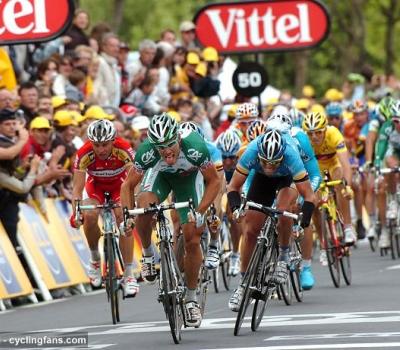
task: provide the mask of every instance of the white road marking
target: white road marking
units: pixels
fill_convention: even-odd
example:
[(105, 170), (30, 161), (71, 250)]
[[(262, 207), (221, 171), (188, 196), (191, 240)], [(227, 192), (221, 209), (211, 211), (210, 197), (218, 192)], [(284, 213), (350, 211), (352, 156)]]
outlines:
[(264, 347), (230, 348), (217, 348), (201, 349), (204, 350), (301, 350), (324, 349), (335, 349), (358, 348), (373, 348), (396, 347), (400, 347), (400, 342), (393, 342), (391, 343), (352, 343), (330, 344), (311, 344), (305, 345), (271, 346)]
[(363, 338), (396, 337), (400, 337), (400, 332), (377, 332), (375, 333), (371, 332), (366, 333), (347, 333), (325, 334), (304, 334), (284, 336), (275, 336), (264, 339), (264, 341), (283, 341), (304, 340), (328, 339), (352, 338)]
[[(268, 316), (264, 317), (260, 325), (262, 327), (277, 327), (300, 326), (346, 324), (377, 323), (387, 323), (400, 322), (400, 311), (374, 311), (370, 312), (337, 313), (319, 314), (306, 314), (278, 316)], [(119, 334), (142, 333), (165, 332), (169, 332), (170, 329), (167, 321), (158, 321), (154, 322), (124, 323), (116, 325), (111, 324), (91, 326), (82, 326), (41, 330), (35, 332), (74, 332), (88, 329), (90, 336), (95, 336)], [(229, 329), (233, 329), (236, 319), (234, 316), (229, 318), (220, 318), (204, 319), (201, 326), (197, 331), (206, 330)], [(241, 328), (250, 328), (250, 317), (246, 317)], [(189, 331), (189, 328), (184, 331)]]
[(386, 268), (386, 270), (395, 270), (400, 269), (400, 264), (398, 265), (394, 265)]

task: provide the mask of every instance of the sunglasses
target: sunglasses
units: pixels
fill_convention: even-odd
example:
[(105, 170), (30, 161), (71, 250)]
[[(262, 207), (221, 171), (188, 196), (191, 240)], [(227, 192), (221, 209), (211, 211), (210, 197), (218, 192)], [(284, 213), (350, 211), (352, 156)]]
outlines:
[(325, 133), (325, 128), (323, 129), (312, 131), (307, 131), (308, 136), (312, 137), (313, 136), (319, 136), (323, 135), (324, 131)]
[(258, 155), (260, 162), (264, 165), (275, 166), (281, 163), (283, 159), (283, 157), (280, 158), (276, 160), (268, 160), (259, 155)]
[(157, 145), (155, 147), (159, 150), (164, 150), (172, 147), (179, 142), (178, 141), (177, 139), (174, 140), (169, 142), (169, 143)]
[(330, 114), (329, 119), (341, 119), (341, 116), (337, 115), (331, 115)]
[(400, 123), (400, 119), (393, 119), (392, 117), (392, 122), (396, 124), (399, 124)]
[(222, 156), (222, 159), (225, 160), (227, 159), (234, 160), (238, 157), (234, 155), (231, 156)]

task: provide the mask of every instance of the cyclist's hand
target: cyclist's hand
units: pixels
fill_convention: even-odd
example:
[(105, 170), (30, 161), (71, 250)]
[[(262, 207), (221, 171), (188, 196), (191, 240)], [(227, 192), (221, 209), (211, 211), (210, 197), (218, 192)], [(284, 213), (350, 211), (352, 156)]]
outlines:
[(353, 199), (354, 195), (354, 193), (352, 189), (349, 185), (346, 185), (344, 189), (341, 190), (342, 194), (345, 198), (349, 200)]
[(215, 215), (207, 217), (207, 223), (210, 231), (213, 232), (218, 232), (221, 226), (221, 221), (219, 217)]
[(244, 211), (239, 209), (235, 209), (233, 212), (232, 216), (234, 220), (238, 223), (240, 223), (242, 219), (245, 216), (245, 212)]
[(72, 228), (79, 229), (79, 228), (83, 223), (83, 218), (81, 215), (77, 221), (74, 213), (73, 213), (70, 218), (70, 225)]
[(196, 228), (197, 228), (201, 227), (204, 223), (204, 215), (196, 211), (194, 211), (190, 210), (187, 215), (188, 221), (188, 222), (193, 223), (195, 223)]
[(370, 172), (371, 168), (372, 170), (373, 165), (371, 161), (366, 161), (361, 168), (362, 168), (362, 171), (366, 172)]
[(135, 219), (131, 217), (129, 217), (124, 224), (124, 222), (121, 222), (120, 227), (120, 232), (123, 236), (130, 237), (132, 234), (133, 229), (135, 226)]

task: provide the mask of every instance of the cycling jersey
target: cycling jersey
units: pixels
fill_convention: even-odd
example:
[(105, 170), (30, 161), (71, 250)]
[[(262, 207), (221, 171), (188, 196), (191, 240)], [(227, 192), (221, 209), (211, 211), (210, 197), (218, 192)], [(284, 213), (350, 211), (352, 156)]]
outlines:
[(400, 134), (395, 128), (392, 121), (388, 119), (382, 126), (379, 131), (377, 142), (375, 148), (375, 166), (381, 166), (384, 159), (389, 156), (395, 156), (400, 160)]
[(332, 170), (341, 165), (338, 159), (337, 154), (347, 152), (347, 149), (344, 140), (343, 136), (337, 128), (333, 126), (327, 126), (325, 137), (321, 145), (312, 144), (319, 166), (322, 171), (327, 170)]
[[(286, 143), (286, 145), (282, 161), (274, 173), (269, 177), (276, 177), (291, 176), (295, 182), (304, 180), (308, 177), (302, 160), (301, 159), (297, 146), (291, 136), (287, 134), (283, 134), (283, 138)], [(250, 142), (245, 152), (239, 160), (236, 170), (243, 175), (247, 176), (252, 169), (259, 173), (264, 173), (259, 162), (257, 142), (262, 135)]]
[(111, 192), (113, 200), (119, 200), (120, 187), (127, 174), (126, 170), (128, 166), (133, 165), (134, 153), (129, 143), (121, 138), (117, 137), (114, 142), (111, 154), (106, 160), (101, 160), (96, 156), (91, 142), (87, 141), (77, 152), (76, 158), (74, 164), (74, 170), (87, 172), (88, 178), (85, 187), (87, 193), (90, 198), (95, 198), (101, 202), (103, 201), (104, 191)]
[(206, 140), (205, 143), (206, 141), (207, 148), (209, 152), (211, 160), (214, 164), (218, 172), (223, 170), (222, 154), (221, 152), (214, 143), (211, 142)]
[[(146, 192), (152, 192), (156, 194), (160, 202), (163, 202), (172, 190), (177, 202), (186, 201), (190, 198), (194, 200), (194, 205), (197, 207), (203, 195), (204, 189), (204, 180), (200, 170), (206, 169), (213, 166), (209, 152), (206, 143), (201, 136), (194, 132), (190, 132), (185, 135), (181, 135), (180, 150), (176, 163), (172, 165), (168, 165), (161, 157), (155, 146), (146, 139), (138, 148), (133, 166), (136, 171), (145, 175), (141, 184), (141, 191)], [(178, 209), (181, 223), (184, 224), (188, 222), (187, 217), (189, 208)]]
[(365, 155), (365, 141), (368, 133), (369, 127), (369, 122), (365, 123), (362, 127), (359, 126), (354, 119), (348, 121), (345, 125), (343, 134), (346, 141), (347, 145), (349, 145), (349, 151), (355, 156), (359, 159), (363, 160)]

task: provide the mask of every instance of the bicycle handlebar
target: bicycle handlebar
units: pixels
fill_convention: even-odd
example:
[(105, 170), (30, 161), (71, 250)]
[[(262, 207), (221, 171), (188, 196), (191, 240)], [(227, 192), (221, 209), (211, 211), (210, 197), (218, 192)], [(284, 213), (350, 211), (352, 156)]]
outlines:
[(262, 211), (266, 214), (270, 214), (279, 216), (283, 216), (291, 218), (297, 221), (301, 221), (302, 215), (303, 214), (295, 214), (287, 211), (283, 211), (269, 207), (251, 201), (247, 201), (246, 204), (245, 208), (249, 208), (249, 207), (258, 209)]
[(182, 202), (167, 204), (163, 204), (155, 205), (145, 208), (138, 208), (130, 210), (128, 210), (125, 206), (124, 210), (124, 214), (128, 214), (128, 216), (135, 216), (163, 211), (164, 211), (172, 209), (180, 209), (182, 208), (191, 207), (191, 201), (185, 201), (187, 202)]

